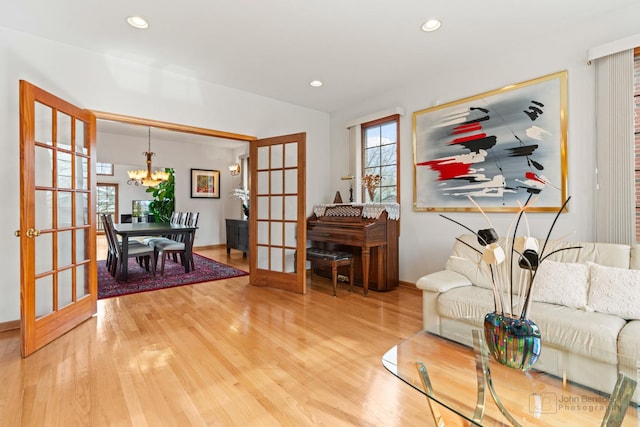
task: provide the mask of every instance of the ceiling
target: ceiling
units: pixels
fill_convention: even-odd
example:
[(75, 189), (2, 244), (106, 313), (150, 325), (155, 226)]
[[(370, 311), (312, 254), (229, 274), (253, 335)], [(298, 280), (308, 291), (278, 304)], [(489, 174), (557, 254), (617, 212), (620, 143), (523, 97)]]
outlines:
[[(568, 37), (596, 45), (606, 42), (619, 30), (621, 38), (636, 33), (640, 12), (638, 0), (487, 0), (481, 1), (427, 0), (184, 0), (180, 2), (141, 0), (88, 1), (84, 0), (0, 0), (0, 26), (33, 34), (108, 55), (117, 56), (182, 73), (200, 79), (321, 111), (332, 112), (381, 94), (493, 57), (499, 62), (501, 52), (527, 48), (536, 42), (548, 45)], [(421, 24), (430, 16), (443, 20), (442, 28), (434, 33), (420, 32)], [(136, 30), (124, 21), (130, 15), (140, 15), (150, 22), (149, 30)], [(325, 83), (321, 88), (310, 87), (309, 81), (320, 79)], [(620, 22), (620, 15), (630, 22)]]

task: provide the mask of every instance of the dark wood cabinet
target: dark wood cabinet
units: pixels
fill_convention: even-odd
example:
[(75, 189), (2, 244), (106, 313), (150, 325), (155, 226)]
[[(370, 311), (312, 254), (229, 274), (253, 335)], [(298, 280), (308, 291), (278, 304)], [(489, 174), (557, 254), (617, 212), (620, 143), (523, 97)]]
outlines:
[(227, 242), (226, 244), (227, 254), (229, 254), (231, 249), (234, 249), (242, 251), (245, 257), (249, 250), (249, 234), (248, 221), (244, 220), (230, 219), (226, 219), (226, 234)]

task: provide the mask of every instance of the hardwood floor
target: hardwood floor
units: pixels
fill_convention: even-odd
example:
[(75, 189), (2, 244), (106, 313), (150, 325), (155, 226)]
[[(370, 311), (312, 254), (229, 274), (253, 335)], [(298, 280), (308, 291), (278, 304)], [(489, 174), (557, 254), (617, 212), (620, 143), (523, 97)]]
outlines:
[[(98, 301), (98, 315), (26, 359), (19, 356), (19, 335), (17, 331), (0, 333), (0, 426), (210, 426), (417, 426), (434, 425), (424, 397), (388, 373), (381, 364), (381, 356), (393, 345), (421, 329), (421, 293), (404, 287), (387, 293), (370, 292), (368, 297), (362, 296), (360, 287), (352, 294), (345, 288), (338, 289), (338, 297), (331, 297), (331, 281), (314, 276), (306, 296), (249, 286), (248, 276)], [(247, 261), (238, 250), (227, 256), (224, 247), (197, 251), (204, 255), (246, 270)]]

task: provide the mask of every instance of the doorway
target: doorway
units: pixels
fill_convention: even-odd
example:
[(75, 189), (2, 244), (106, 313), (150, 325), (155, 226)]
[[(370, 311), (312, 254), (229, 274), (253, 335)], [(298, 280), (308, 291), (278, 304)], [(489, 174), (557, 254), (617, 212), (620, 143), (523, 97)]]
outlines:
[[(222, 152), (224, 156), (229, 157), (226, 150), (237, 155), (239, 162), (244, 154), (248, 152), (248, 145), (255, 137), (178, 124), (96, 111), (96, 149), (98, 160), (114, 164), (111, 175), (97, 177), (98, 185), (118, 188), (117, 202), (119, 211), (113, 215), (114, 222), (129, 222), (133, 213), (132, 205), (139, 201), (153, 199), (153, 195), (147, 192), (145, 186), (128, 185), (127, 171), (143, 169), (145, 159), (141, 152), (147, 148), (147, 140), (149, 140), (151, 151), (158, 153), (153, 158), (152, 167), (154, 171), (182, 165), (179, 181), (181, 195), (176, 206), (176, 211), (205, 211), (204, 219), (201, 214), (201, 236), (212, 235), (206, 231), (208, 221), (206, 217), (207, 212), (213, 207), (226, 204), (222, 209), (229, 211), (232, 200), (227, 200), (226, 194), (222, 193), (222, 200), (217, 203), (208, 201), (207, 206), (202, 206), (206, 202), (199, 200), (190, 200), (184, 193), (189, 185), (188, 168), (183, 160), (174, 163), (166, 160), (168, 154), (161, 148), (169, 146), (178, 147), (182, 144), (185, 148), (172, 149), (170, 159), (188, 156), (192, 147), (211, 147)], [(239, 182), (245, 175), (246, 171), (239, 177), (226, 176), (229, 163), (225, 161), (223, 165), (219, 164), (213, 168), (220, 169), (224, 186), (229, 186), (232, 179)], [(97, 259), (104, 259), (106, 246), (103, 236), (98, 233), (96, 237)], [(198, 154), (189, 163), (192, 168), (205, 165), (199, 162)], [(109, 143), (117, 147), (113, 153), (109, 152)], [(213, 230), (220, 233), (220, 238), (224, 239), (224, 231)], [(219, 243), (215, 239), (212, 243), (205, 241), (204, 245)], [(126, 150), (126, 157), (120, 154), (122, 149)]]

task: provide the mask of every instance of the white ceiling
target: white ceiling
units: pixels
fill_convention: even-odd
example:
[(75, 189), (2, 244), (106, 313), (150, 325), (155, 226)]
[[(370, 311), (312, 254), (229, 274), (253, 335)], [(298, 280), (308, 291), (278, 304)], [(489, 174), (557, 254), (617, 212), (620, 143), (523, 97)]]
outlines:
[[(548, 44), (570, 37), (598, 44), (606, 42), (620, 28), (620, 38), (628, 36), (629, 27), (637, 29), (640, 15), (639, 0), (359, 0), (184, 0), (180, 1), (126, 0), (93, 1), (81, 0), (0, 0), (0, 26), (34, 34), (108, 55), (119, 56), (179, 72), (204, 80), (322, 111), (331, 112), (366, 99), (454, 69), (469, 68), (475, 61), (495, 57), (498, 66), (501, 52), (527, 48), (538, 43)], [(150, 29), (143, 31), (131, 28), (124, 20), (131, 15), (141, 15), (149, 21)], [(434, 33), (421, 33), (420, 26), (429, 16), (443, 20), (442, 28)], [(628, 22), (611, 21), (610, 17), (623, 8), (629, 12), (623, 15)], [(323, 80), (324, 87), (314, 89), (307, 84), (314, 79)]]

